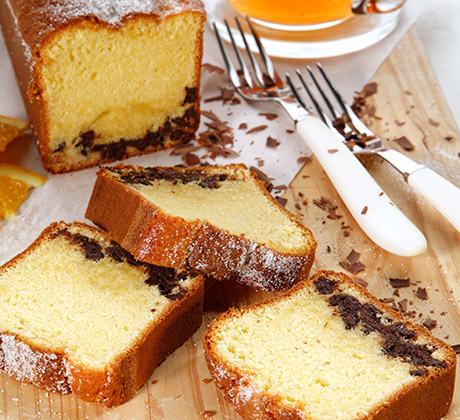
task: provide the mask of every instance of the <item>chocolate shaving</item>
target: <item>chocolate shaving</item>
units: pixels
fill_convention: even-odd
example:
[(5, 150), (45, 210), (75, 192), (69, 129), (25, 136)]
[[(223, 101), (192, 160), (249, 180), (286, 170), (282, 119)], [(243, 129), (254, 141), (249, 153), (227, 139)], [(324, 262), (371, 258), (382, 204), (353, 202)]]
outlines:
[(271, 183), (270, 179), (264, 172), (257, 168), (253, 166), (252, 165), (249, 169), (256, 174), (261, 181), (267, 184)]
[(381, 119), (375, 115), (376, 110), (374, 105), (367, 104), (367, 98), (377, 93), (378, 89), (378, 84), (375, 82), (371, 82), (364, 86), (361, 92), (357, 92), (355, 96), (351, 107), (353, 110), (360, 118), (366, 115), (377, 119)]
[(214, 121), (219, 122), (220, 122), (220, 120), (212, 111), (202, 110), (201, 109), (201, 114), (206, 117)]
[(260, 113), (257, 115), (264, 116), (267, 120), (271, 121), (277, 118), (278, 118), (278, 114), (272, 113)]
[(364, 206), (364, 207), (361, 212), (361, 214), (365, 215), (366, 214), (368, 210), (368, 206)]
[(349, 263), (352, 264), (357, 262), (358, 261), (361, 254), (357, 252), (353, 249), (352, 250), (346, 258)]
[(425, 328), (431, 331), (431, 330), (437, 326), (437, 321), (433, 319), (429, 318), (422, 323), (422, 324)]
[(368, 285), (368, 282), (358, 277), (354, 277), (353, 279), (357, 284), (366, 289), (367, 289)]
[(370, 82), (365, 85), (362, 90), (362, 93), (364, 97), (368, 97), (373, 95), (377, 93), (378, 91), (378, 84), (375, 82)]
[(275, 197), (276, 201), (281, 205), (284, 207), (285, 207), (285, 204), (286, 206), (288, 200), (286, 198), (280, 197)]
[(312, 162), (311, 157), (306, 156), (302, 156), (297, 159), (298, 164), (299, 163), (310, 163)]
[(460, 354), (460, 344), (455, 344), (457, 345), (453, 345), (451, 346), (453, 350), (454, 350), (456, 354)]
[(410, 285), (410, 279), (408, 278), (403, 279), (399, 278), (389, 278), (389, 281), (392, 287), (396, 289), (400, 288), (409, 287)]
[(431, 118), (429, 118), (428, 121), (429, 124), (435, 127), (439, 127), (440, 125), (440, 123), (436, 121)]
[(407, 151), (411, 151), (414, 150), (415, 147), (409, 140), (406, 136), (402, 136), (393, 140), (395, 142), (405, 150)]
[(246, 130), (248, 128), (247, 123), (241, 123), (238, 128), (240, 130)]
[(270, 136), (268, 136), (266, 142), (266, 146), (272, 148), (273, 148), (277, 147), (280, 143), (279, 141), (274, 138)]
[(398, 302), (399, 309), (400, 307), (401, 312), (406, 312), (407, 310), (408, 305), (408, 301), (407, 299), (403, 299)]
[(247, 131), (246, 134), (252, 134), (261, 131), (265, 130), (268, 126), (266, 125), (259, 125)]
[(197, 166), (201, 164), (201, 162), (200, 158), (196, 155), (192, 153), (186, 153), (182, 155), (182, 158), (186, 164), (186, 165), (191, 166)]
[(426, 300), (428, 299), (428, 295), (426, 290), (427, 289), (418, 287), (416, 294), (419, 299)]
[(333, 154), (338, 152), (340, 150), (336, 149), (328, 149), (328, 153)]
[(393, 298), (383, 298), (379, 300), (382, 301), (380, 302), (387, 304), (393, 303), (396, 300)]
[(358, 261), (352, 264), (347, 267), (347, 271), (351, 273), (352, 274), (356, 274), (364, 270), (366, 267), (364, 264)]
[(175, 148), (169, 153), (172, 155), (181, 155), (193, 152), (198, 150), (202, 148), (201, 146), (180, 146)]

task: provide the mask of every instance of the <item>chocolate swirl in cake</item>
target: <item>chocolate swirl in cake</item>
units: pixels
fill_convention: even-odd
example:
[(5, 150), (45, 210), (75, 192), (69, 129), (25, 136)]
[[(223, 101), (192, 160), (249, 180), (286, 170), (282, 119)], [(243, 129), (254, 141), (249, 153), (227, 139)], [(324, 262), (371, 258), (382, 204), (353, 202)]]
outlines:
[(416, 343), (417, 335), (414, 331), (409, 330), (400, 322), (396, 322), (390, 318), (383, 316), (382, 312), (373, 305), (368, 303), (361, 303), (358, 299), (351, 295), (340, 291), (336, 282), (320, 275), (314, 283), (317, 291), (323, 295), (331, 295), (328, 299), (328, 304), (335, 308), (336, 313), (341, 316), (347, 329), (353, 329), (360, 327), (363, 334), (367, 335), (373, 332), (377, 333), (381, 336), (382, 342), (382, 352), (390, 357), (398, 358), (404, 362), (410, 363), (417, 368), (410, 370), (410, 374), (414, 376), (425, 376), (429, 373), (423, 367), (446, 368), (446, 362), (433, 358), (432, 355), (437, 349), (436, 347)]
[(52, 237), (57, 237), (61, 236), (65, 238), (73, 244), (81, 248), (86, 258), (94, 261), (98, 261), (106, 257), (112, 258), (115, 262), (123, 262), (135, 267), (140, 267), (149, 275), (145, 281), (148, 285), (158, 287), (161, 294), (171, 300), (179, 300), (186, 294), (186, 290), (181, 287), (179, 283), (184, 280), (189, 276), (195, 277), (199, 274), (195, 272), (182, 272), (178, 273), (173, 268), (163, 267), (143, 262), (136, 259), (127, 251), (115, 242), (111, 241), (110, 245), (104, 246), (97, 240), (78, 233), (73, 233), (66, 229), (59, 229)]

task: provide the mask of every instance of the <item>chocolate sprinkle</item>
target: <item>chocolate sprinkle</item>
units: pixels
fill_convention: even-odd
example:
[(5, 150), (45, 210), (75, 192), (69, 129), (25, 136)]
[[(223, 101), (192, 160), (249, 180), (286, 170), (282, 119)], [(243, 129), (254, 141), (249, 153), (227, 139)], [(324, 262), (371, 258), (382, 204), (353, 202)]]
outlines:
[(427, 289), (418, 287), (417, 291), (416, 292), (417, 297), (423, 300), (427, 300), (428, 299), (428, 295), (426, 290)]
[(409, 140), (406, 136), (402, 136), (393, 140), (395, 142), (405, 150), (407, 151), (411, 151), (414, 150), (415, 147)]
[(275, 197), (276, 201), (282, 206), (285, 207), (286, 205), (288, 200), (286, 198), (280, 197)]
[(268, 136), (266, 142), (266, 146), (272, 148), (273, 148), (277, 147), (280, 143), (279, 141), (274, 138), (270, 136)]
[(426, 329), (431, 330), (437, 326), (437, 321), (433, 319), (429, 318), (425, 320), (422, 325), (426, 328)]
[(264, 116), (267, 120), (271, 121), (277, 118), (278, 118), (278, 114), (272, 113), (262, 113), (262, 112), (257, 115)]
[(397, 288), (409, 287), (410, 285), (410, 279), (408, 278), (403, 279), (397, 278), (389, 278), (389, 281), (392, 287), (396, 289)]
[(456, 354), (460, 354), (460, 344), (455, 344), (457, 345), (453, 345), (451, 346), (454, 351)]
[(252, 134), (261, 131), (265, 130), (268, 126), (266, 125), (260, 125), (255, 127), (254, 127), (246, 132), (246, 134)]

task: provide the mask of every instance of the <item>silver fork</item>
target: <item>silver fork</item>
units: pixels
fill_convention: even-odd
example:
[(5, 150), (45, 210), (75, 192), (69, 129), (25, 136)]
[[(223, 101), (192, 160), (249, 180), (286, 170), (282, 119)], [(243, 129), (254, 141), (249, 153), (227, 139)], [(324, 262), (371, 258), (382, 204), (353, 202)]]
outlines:
[[(338, 111), (317, 79), (311, 68), (307, 65), (307, 71), (327, 107), (332, 118), (325, 113), (306, 83), (301, 73), (297, 72), (300, 82), (307, 92), (314, 105), (319, 116), (338, 138), (344, 142), (354, 154), (365, 154), (378, 155), (390, 164), (403, 175), (406, 182), (427, 199), (440, 213), (444, 215), (455, 228), (460, 231), (460, 189), (429, 168), (412, 160), (402, 153), (396, 150), (384, 147), (381, 139), (365, 125), (354, 111), (343, 99), (338, 90), (331, 81), (321, 65), (316, 63), (317, 69), (339, 107)], [(297, 98), (305, 108), (306, 105), (298, 94)]]
[(423, 253), (426, 249), (426, 239), (418, 229), (392, 202), (349, 149), (331, 130), (321, 119), (311, 114), (295, 97), (297, 91), (289, 75), (286, 75), (286, 84), (278, 75), (258, 36), (247, 18), (246, 22), (258, 48), (264, 71), (251, 51), (239, 20), (236, 17), (236, 24), (245, 45), (250, 68), (242, 54), (237, 48), (235, 40), (227, 22), (225, 23), (232, 46), (233, 52), (239, 65), (239, 72), (233, 63), (214, 23), (214, 29), (230, 79), (237, 92), (248, 101), (274, 101), (281, 105), (294, 121), (296, 129), (317, 158), (354, 218), (369, 237), (377, 244), (389, 252), (403, 256), (413, 256)]

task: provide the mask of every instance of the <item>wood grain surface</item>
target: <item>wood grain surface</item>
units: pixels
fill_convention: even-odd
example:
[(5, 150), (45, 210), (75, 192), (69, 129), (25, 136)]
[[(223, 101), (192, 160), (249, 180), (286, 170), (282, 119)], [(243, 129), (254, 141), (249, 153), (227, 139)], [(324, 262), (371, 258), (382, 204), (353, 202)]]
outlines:
[[(451, 344), (460, 344), (460, 234), (428, 203), (411, 189), (394, 169), (377, 159), (369, 158), (364, 162), (385, 191), (426, 235), (429, 247), (425, 254), (415, 258), (398, 257), (387, 253), (372, 243), (360, 230), (343, 204), (318, 163), (313, 156), (312, 162), (305, 165), (286, 192), (287, 205), (313, 232), (318, 242), (318, 250), (314, 268), (344, 271), (340, 264), (353, 249), (361, 254), (360, 260), (367, 267), (354, 276), (368, 283), (368, 289), (380, 298), (394, 299), (390, 304), (404, 309), (415, 322), (422, 323), (430, 319), (437, 322), (431, 333)], [(205, 365), (201, 341), (206, 326), (217, 314), (232, 305), (241, 306), (273, 296), (268, 293), (257, 292), (235, 284), (214, 283), (207, 288), (205, 318), (200, 330), (157, 369), (144, 387), (127, 404), (111, 409), (79, 400), (71, 395), (65, 396), (44, 392), (30, 385), (24, 385), (0, 373), (0, 419), (67, 419), (71, 420), (94, 419), (147, 419), (184, 420), (191, 419), (236, 420), (240, 418), (218, 393)], [(368, 98), (367, 103), (375, 106), (375, 115), (366, 119), (371, 128), (385, 139), (388, 145), (403, 150), (392, 140), (405, 135), (415, 146), (415, 150), (404, 153), (437, 171), (460, 187), (460, 138), (445, 101), (424, 54), (415, 32), (411, 29), (377, 73), (374, 79), (378, 84), (378, 93)], [(324, 196), (337, 206), (336, 213), (342, 217), (335, 220), (327, 217), (329, 213), (312, 203)], [(460, 390), (455, 393), (454, 403), (444, 420), (460, 419)], [(395, 292), (388, 278), (410, 278), (411, 286)], [(419, 287), (426, 290), (428, 298), (423, 300), (415, 294)]]

